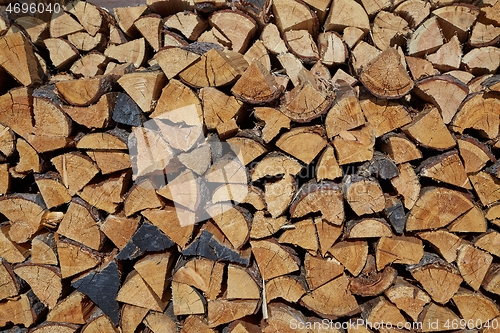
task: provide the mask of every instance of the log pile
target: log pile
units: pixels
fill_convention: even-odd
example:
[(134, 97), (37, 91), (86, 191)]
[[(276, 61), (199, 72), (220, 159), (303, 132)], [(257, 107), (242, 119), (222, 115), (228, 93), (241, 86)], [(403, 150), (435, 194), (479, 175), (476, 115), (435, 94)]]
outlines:
[(0, 14), (0, 324), (1, 332), (154, 332), (252, 333), (259, 332), (389, 332), (440, 331), (499, 332), (500, 258), (500, 165), (495, 156), (500, 156), (500, 1), (490, 0), (473, 3), (431, 0), (362, 1), (349, 0), (148, 0), (147, 6), (114, 8), (113, 14), (88, 2), (70, 2), (50, 20), (8, 12)]

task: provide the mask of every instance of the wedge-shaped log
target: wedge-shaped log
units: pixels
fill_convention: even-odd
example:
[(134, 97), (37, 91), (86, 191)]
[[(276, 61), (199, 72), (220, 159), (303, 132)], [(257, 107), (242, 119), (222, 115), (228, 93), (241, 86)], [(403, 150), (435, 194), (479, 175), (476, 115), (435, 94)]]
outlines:
[(341, 225), (344, 219), (344, 207), (341, 189), (336, 183), (325, 181), (317, 183), (312, 180), (301, 187), (293, 201), (290, 207), (290, 211), (291, 217), (302, 217), (313, 212), (321, 212), (324, 219), (335, 225)]

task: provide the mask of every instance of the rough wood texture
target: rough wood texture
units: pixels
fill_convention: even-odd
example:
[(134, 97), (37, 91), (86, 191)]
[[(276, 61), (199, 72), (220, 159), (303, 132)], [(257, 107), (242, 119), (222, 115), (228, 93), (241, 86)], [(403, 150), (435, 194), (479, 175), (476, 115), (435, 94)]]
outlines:
[[(484, 324), (500, 320), (498, 304), (500, 273), (500, 138), (500, 5), (499, 1), (407, 0), (148, 0), (140, 6), (127, 1), (105, 9), (94, 3), (71, 1), (54, 17), (9, 12), (5, 4), (0, 14), (0, 332), (213, 333), (344, 332), (348, 333), (436, 331), (494, 332)], [(337, 324), (360, 322), (422, 323), (422, 329), (354, 326), (337, 328)]]

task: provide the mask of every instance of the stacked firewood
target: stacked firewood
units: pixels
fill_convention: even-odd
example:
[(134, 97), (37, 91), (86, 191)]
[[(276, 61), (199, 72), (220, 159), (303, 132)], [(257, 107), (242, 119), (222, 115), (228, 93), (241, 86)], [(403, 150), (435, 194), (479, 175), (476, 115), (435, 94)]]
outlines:
[(0, 323), (1, 332), (154, 332), (251, 333), (260, 332), (381, 332), (444, 331), (499, 332), (500, 258), (500, 163), (496, 158), (500, 150), (500, 74), (500, 0), (456, 4), (451, 0), (241, 0), (148, 0), (147, 6), (114, 8), (113, 14), (87, 1), (69, 2), (45, 21), (43, 15), (27, 16), (6, 6), (0, 17)]

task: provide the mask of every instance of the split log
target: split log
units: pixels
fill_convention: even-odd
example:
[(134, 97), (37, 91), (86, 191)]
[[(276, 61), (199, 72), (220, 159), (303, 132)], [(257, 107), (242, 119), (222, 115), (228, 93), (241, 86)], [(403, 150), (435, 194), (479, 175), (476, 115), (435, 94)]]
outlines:
[(200, 55), (183, 48), (179, 47), (172, 47), (163, 49), (156, 53), (155, 58), (158, 63), (168, 79), (171, 79), (200, 58)]
[(44, 168), (43, 165), (43, 161), (41, 161), (39, 156), (34, 148), (27, 142), (23, 138), (18, 138), (16, 143), (16, 147), (19, 154), (19, 161), (14, 170), (18, 173), (25, 174), (34, 172), (37, 173), (42, 172)]
[(270, 180), (266, 181), (265, 190), (265, 196), (266, 206), (268, 211), (273, 218), (277, 218), (284, 213), (290, 204), (296, 192), (296, 181), (294, 177), (290, 175), (286, 175), (282, 178), (274, 181)]
[(379, 184), (375, 179), (349, 175), (344, 178), (342, 186), (345, 199), (349, 204), (351, 208), (358, 216), (380, 212), (385, 208), (385, 201), (382, 190)]
[[(451, 123), (453, 130), (462, 134), (467, 129), (473, 129), (479, 131), (482, 136), (485, 136), (491, 139), (497, 136), (499, 132), (495, 127), (497, 123), (495, 119), (500, 101), (495, 93), (482, 93), (470, 95), (462, 104), (462, 105), (455, 117)], [(490, 123), (486, 120), (492, 118), (492, 123)]]
[(438, 187), (434, 188), (424, 188), (421, 192), (420, 198), (416, 201), (414, 206), (410, 212), (406, 226), (406, 231), (417, 230), (437, 229), (447, 225), (458, 217), (472, 208), (473, 204), (465, 195), (460, 192), (443, 188)]
[(89, 319), (91, 314), (95, 308), (94, 304), (90, 301), (88, 297), (77, 291), (75, 291), (72, 293), (63, 300), (57, 303), (55, 307), (47, 314), (47, 321), (51, 322), (75, 324), (85, 324)]
[(399, 164), (418, 159), (422, 158), (422, 154), (415, 144), (408, 139), (405, 135), (391, 133), (386, 135), (382, 137), (382, 141), (381, 150), (387, 154), (397, 164)]
[(313, 212), (321, 212), (324, 219), (335, 225), (341, 225), (344, 219), (344, 208), (341, 189), (336, 183), (325, 181), (317, 183), (311, 180), (311, 182), (304, 184), (297, 193), (290, 207), (290, 211), (291, 217), (302, 217)]
[[(199, 126), (202, 121), (202, 111), (200, 101), (193, 91), (181, 82), (177, 80), (173, 79), (163, 88), (161, 95), (151, 116), (153, 118), (159, 118), (170, 121), (174, 123), (184, 122), (187, 126)], [(173, 96), (178, 96), (174, 100)]]
[(189, 40), (193, 41), (197, 39), (206, 28), (207, 24), (203, 19), (196, 14), (192, 12), (187, 11), (183, 13), (178, 13), (171, 16), (166, 19), (164, 25), (168, 28), (173, 29), (178, 31), (185, 37)]
[(413, 89), (414, 84), (408, 73), (401, 63), (401, 58), (398, 52), (392, 48), (388, 48), (370, 62), (360, 75), (360, 80), (367, 89), (374, 95), (380, 98), (387, 99), (396, 99), (405, 95)]
[(161, 38), (162, 36), (161, 31), (162, 25), (162, 21), (161, 17), (157, 15), (151, 14), (152, 15), (143, 16), (134, 21), (134, 26), (146, 40), (156, 53), (161, 48), (162, 42)]
[(238, 99), (251, 104), (262, 104), (271, 102), (280, 96), (282, 92), (282, 88), (277, 84), (275, 79), (261, 63), (260, 61), (253, 61), (250, 65), (234, 85), (231, 91)]
[(374, 44), (381, 50), (383, 50), (396, 45), (401, 46), (411, 31), (408, 27), (408, 22), (404, 18), (392, 13), (384, 11), (379, 11), (373, 22), (373, 26), (372, 31)]
[(95, 162), (100, 170), (101, 174), (105, 175), (131, 168), (130, 155), (122, 152), (112, 151), (87, 151), (87, 155)]
[(447, 227), (449, 231), (454, 232), (466, 232), (479, 233), (486, 232), (487, 227), (487, 223), (485, 219), (482, 211), (476, 205), (473, 208), (458, 218), (454, 221)]
[(159, 208), (163, 205), (156, 193), (154, 184), (148, 178), (142, 181), (137, 183), (131, 188), (124, 201), (124, 211), (127, 218), (137, 212), (141, 211), (145, 209), (150, 209)]
[(367, 257), (366, 264), (360, 275), (352, 279), (349, 288), (352, 293), (356, 295), (367, 296), (374, 296), (382, 294), (385, 291), (394, 283), (397, 273), (395, 269), (389, 266), (385, 267), (382, 271), (378, 272), (376, 268), (376, 263), (373, 255), (368, 255)]
[(295, 157), (306, 164), (312, 163), (312, 161), (326, 145), (325, 134), (322, 127), (314, 126), (309, 127), (300, 127), (294, 128), (280, 136), (276, 143), (276, 146), (286, 152)]
[[(72, 105), (79, 106), (87, 106), (96, 102), (101, 98), (101, 96), (110, 91), (116, 78), (111, 75), (103, 76), (94, 78), (74, 80), (62, 81), (55, 83), (58, 92), (66, 102)], [(85, 90), (85, 94), (80, 93)]]
[(52, 163), (58, 171), (63, 184), (67, 189), (69, 194), (73, 195), (84, 187), (99, 171), (90, 159), (84, 155), (79, 153), (69, 153), (67, 154), (61, 155), (54, 157), (51, 161)]
[(37, 265), (29, 263), (25, 263), (17, 266), (14, 270), (15, 273), (30, 285), (34, 293), (40, 301), (50, 309), (54, 307), (60, 297), (62, 292), (61, 275), (59, 269), (46, 265)]
[(209, 22), (212, 27), (220, 31), (231, 43), (231, 48), (232, 50), (243, 54), (247, 49), (249, 44), (257, 30), (257, 24), (251, 17), (241, 12), (225, 10), (222, 10), (210, 15)]
[(57, 241), (57, 252), (61, 269), (61, 274), (62, 278), (66, 278), (90, 269), (96, 266), (100, 263), (102, 258), (96, 253), (90, 249), (70, 240), (63, 239)]
[(470, 182), (462, 162), (456, 150), (452, 150), (445, 153), (423, 161), (419, 168), (420, 170), (420, 176), (431, 178), (439, 182), (443, 182), (468, 189), (472, 189)]
[(44, 315), (46, 308), (40, 301), (31, 290), (26, 293), (19, 295), (19, 297), (0, 303), (0, 325), (3, 327), (10, 323), (17, 325), (18, 324), (24, 325), (26, 327), (30, 327), (40, 319)]
[(31, 262), (35, 264), (40, 264), (57, 265), (59, 262), (57, 255), (56, 245), (55, 238), (53, 233), (41, 233), (34, 237), (31, 243)]
[(281, 38), (280, 33), (276, 25), (269, 23), (263, 29), (260, 38), (268, 51), (275, 54), (279, 54), (287, 52), (288, 50), (284, 42)]
[(174, 315), (181, 315), (204, 314), (205, 310), (204, 300), (198, 293), (195, 289), (188, 285), (174, 281), (171, 286), (172, 290), (172, 298), (174, 311)]
[(433, 67), (433, 64), (428, 60), (416, 57), (406, 56), (405, 60), (412, 76), (414, 80), (418, 80), (426, 78), (434, 75), (438, 75), (439, 71)]
[(325, 119), (325, 125), (328, 138), (332, 138), (339, 134), (341, 131), (345, 131), (353, 129), (365, 124), (365, 120), (361, 108), (360, 103), (353, 90), (349, 87), (337, 92), (336, 98)]
[(272, 304), (272, 301), (279, 298), (289, 302), (298, 302), (302, 296), (306, 293), (306, 287), (303, 279), (290, 275), (286, 275), (277, 277), (270, 280), (265, 283), (266, 293), (266, 300)]
[(484, 289), (490, 292), (494, 293), (498, 295), (500, 292), (500, 276), (499, 265), (497, 264), (492, 264), (489, 269), (483, 281), (482, 286)]
[(494, 245), (498, 243), (500, 236), (498, 232), (491, 230), (477, 237), (474, 241), (474, 245), (479, 248), (488, 252), (498, 257), (500, 256), (500, 252)]
[(346, 241), (342, 241), (337, 243), (327, 251), (336, 259), (355, 277), (359, 275), (364, 267), (367, 260), (368, 252), (368, 245), (366, 241), (350, 240)]
[(422, 330), (423, 332), (427, 332), (440, 331), (445, 330), (445, 324), (446, 322), (450, 323), (454, 321), (459, 321), (460, 319), (455, 313), (446, 307), (432, 303), (428, 304), (420, 314), (418, 319), (423, 323)]
[(459, 247), (457, 255), (457, 265), (464, 280), (468, 284), (475, 290), (478, 290), (492, 262), (493, 258), (489, 253), (480, 250), (469, 244), (465, 243)]
[(82, 333), (88, 333), (99, 332), (100, 330), (104, 330), (108, 332), (116, 332), (118, 331), (114, 328), (113, 324), (107, 316), (103, 315), (99, 315), (91, 319), (82, 329)]
[(204, 296), (209, 300), (215, 300), (221, 291), (221, 287), (225, 265), (224, 263), (218, 262), (203, 258), (199, 259), (194, 259), (189, 261), (179, 268), (172, 276), (172, 281), (186, 284), (194, 287), (202, 291)]
[(138, 228), (139, 220), (138, 218), (127, 218), (123, 216), (109, 215), (103, 223), (99, 225), (100, 230), (117, 246), (120, 250), (123, 249), (129, 240), (133, 235)]
[(444, 42), (440, 27), (436, 15), (422, 22), (412, 35), (412, 37), (407, 41), (408, 54), (411, 56), (421, 56), (422, 54), (435, 52), (440, 47), (444, 44)]
[(20, 280), (16, 276), (13, 271), (11, 265), (6, 261), (3, 258), (0, 262), (0, 281), (2, 281), (0, 292), (0, 299), (4, 300), (5, 299), (18, 295), (20, 291), (22, 285)]
[(96, 104), (93, 104), (86, 107), (72, 107), (64, 106), (63, 109), (74, 121), (89, 128), (102, 128), (106, 127), (109, 123), (111, 118), (111, 113), (115, 103), (117, 94), (113, 93), (107, 93), (100, 97)]
[(464, 163), (464, 166), (466, 173), (474, 173), (480, 171), (486, 164), (486, 163), (492, 159), (492, 155), (487, 149), (480, 141), (475, 139), (471, 137), (463, 137), (462, 139), (458, 139), (457, 143), (460, 155)]
[(229, 300), (234, 299), (260, 299), (261, 292), (259, 286), (252, 276), (254, 272), (245, 270), (244, 268), (234, 265), (229, 264), (227, 269), (228, 269), (227, 273), (228, 275), (227, 279), (228, 287), (226, 296)]
[(489, 24), (485, 24), (479, 21), (474, 24), (470, 38), (470, 44), (476, 47), (491, 46), (498, 42), (500, 38), (500, 29), (493, 25)]
[(357, 2), (349, 0), (343, 0), (341, 1), (332, 3), (329, 14), (325, 21), (324, 28), (327, 31), (333, 30), (339, 32), (348, 27), (355, 27), (360, 29), (366, 33), (370, 28), (368, 16), (364, 8)]
[(292, 78), (292, 82), (296, 85), (293, 90), (285, 94), (284, 101), (281, 111), (283, 113), (291, 119), (297, 122), (307, 122), (318, 117), (327, 112), (328, 109), (331, 105), (333, 97), (330, 91), (320, 89), (317, 84), (311, 73), (300, 67), (297, 77), (297, 85)]
[[(357, 302), (354, 296), (348, 290), (349, 280), (345, 274), (342, 275), (305, 295), (302, 297), (300, 302), (306, 307), (324, 317), (332, 319), (345, 316), (349, 316), (358, 313), (360, 310)], [(334, 295), (337, 297), (330, 297)]]
[(277, 18), (276, 23), (281, 32), (283, 33), (290, 30), (307, 30), (311, 34), (315, 32), (318, 24), (316, 16), (306, 4), (295, 0), (291, 2), (281, 0), (272, 3), (272, 10), (276, 18)]
[(482, 204), (486, 206), (491, 204), (499, 200), (500, 194), (498, 191), (500, 189), (500, 185), (497, 178), (496, 180), (492, 175), (482, 171), (474, 175), (470, 175), (470, 178), (472, 185), (476, 192)]
[[(193, 233), (193, 224), (181, 225), (180, 217), (185, 216), (182, 208), (176, 207), (172, 204), (167, 204), (162, 209), (144, 210), (141, 214), (149, 220), (154, 225), (164, 232), (168, 237), (182, 248), (184, 248), (190, 239)], [(172, 221), (169, 223), (166, 221)]]
[(383, 296), (380, 296), (365, 303), (360, 306), (362, 310), (362, 316), (367, 322), (374, 323), (381, 323), (383, 319), (388, 325), (393, 325), (393, 323), (397, 323), (404, 326), (407, 322), (397, 307), (390, 302)]
[(461, 63), (462, 57), (462, 50), (460, 42), (457, 36), (455, 34), (449, 41), (441, 46), (435, 53), (427, 55), (426, 59), (431, 62), (436, 69), (443, 71), (455, 70), (459, 68)]
[(278, 238), (279, 243), (285, 243), (292, 244), (296, 246), (300, 247), (314, 254), (317, 253), (319, 246), (316, 234), (315, 227), (314, 223), (312, 219), (307, 219), (300, 221), (293, 224), (293, 228), (285, 230), (282, 235)]
[(194, 332), (194, 331), (202, 333), (214, 333), (215, 331), (208, 327), (208, 323), (200, 317), (198, 316), (191, 316), (187, 317), (182, 326), (182, 328), (181, 333)]
[(339, 165), (343, 165), (352, 163), (368, 161), (372, 159), (374, 151), (375, 137), (371, 126), (367, 125), (359, 129), (348, 131), (342, 131), (334, 138), (333, 143), (335, 149), (337, 153), (338, 161)]
[[(297, 264), (298, 260), (294, 252), (290, 248), (286, 248), (270, 240), (255, 240), (250, 242), (252, 248), (252, 252), (254, 255), (261, 274), (265, 281), (280, 276), (296, 271), (299, 269)], [(275, 254), (279, 252), (279, 256)]]
[(73, 63), (79, 56), (78, 50), (68, 41), (64, 39), (60, 38), (49, 38), (44, 40), (45, 47), (49, 50), (50, 54), (50, 59), (53, 65), (59, 69), (69, 69)]
[(149, 71), (147, 72), (137, 72), (125, 74), (117, 81), (120, 85), (144, 112), (149, 112), (153, 109), (155, 102), (160, 96), (162, 87), (163, 87), (166, 81), (165, 75), (159, 71)]
[[(468, 290), (462, 289), (452, 298), (457, 307), (462, 317), (468, 323), (467, 327), (470, 328), (482, 326), (478, 322), (488, 323), (500, 315), (500, 312), (493, 301), (483, 295), (474, 293)], [(469, 321), (474, 321), (475, 324), (469, 325)]]
[(104, 55), (121, 63), (133, 63), (136, 68), (139, 68), (144, 63), (146, 56), (146, 46), (144, 38), (140, 38), (118, 45), (112, 45), (108, 46), (104, 52)]
[(248, 239), (250, 229), (249, 225), (251, 220), (249, 212), (243, 208), (234, 208), (226, 204), (217, 204), (212, 206), (208, 210), (209, 214), (227, 238), (234, 248), (238, 249), (241, 248)]
[(113, 8), (114, 15), (118, 24), (121, 29), (126, 35), (133, 36), (136, 31), (134, 26), (134, 22), (144, 13), (147, 8), (146, 6), (137, 6), (133, 7), (119, 7)]
[(33, 49), (27, 38), (21, 33), (14, 33), (0, 37), (0, 44), (3, 50), (0, 54), (0, 63), (5, 70), (24, 86), (31, 86), (41, 82), (41, 74), (35, 56)]
[(418, 316), (422, 311), (425, 305), (429, 303), (431, 299), (427, 294), (417, 287), (409, 283), (402, 278), (398, 277), (394, 285), (387, 290), (386, 290), (385, 294), (390, 301), (396, 305), (399, 309), (407, 314), (414, 320), (418, 320)]
[(460, 246), (462, 242), (461, 238), (445, 230), (439, 229), (439, 230), (424, 232), (419, 233), (418, 236), (424, 240), (428, 241), (433, 247), (437, 249), (438, 253), (449, 263), (456, 261), (457, 255), (457, 251)]
[(327, 146), (323, 151), (320, 156), (318, 162), (316, 174), (316, 179), (318, 182), (324, 180), (333, 180), (342, 176), (342, 171), (338, 164), (337, 160), (334, 153), (334, 149), (331, 145), (327, 145)]
[[(248, 64), (241, 54), (234, 52), (223, 52), (213, 48), (201, 56), (199, 60), (195, 62), (179, 73), (180, 78), (191, 86), (196, 87), (200, 87), (221, 86), (229, 84), (233, 82), (241, 76), (248, 66)], [(216, 72), (208, 71), (206, 70), (211, 68), (219, 68)], [(205, 75), (204, 73), (208, 73), (210, 75)]]
[(0, 254), (6, 260), (10, 263), (20, 263), (24, 261), (30, 254), (29, 247), (23, 246), (16, 243), (11, 240), (9, 234), (11, 227), (9, 224), (4, 224), (0, 226), (0, 243), (2, 246)]
[(433, 301), (442, 304), (447, 303), (457, 292), (463, 280), (457, 269), (452, 265), (447, 263), (435, 256), (426, 254), (418, 265), (412, 266), (410, 271), (413, 277), (421, 284), (425, 291), (429, 294)]
[(375, 218), (365, 218), (358, 221), (354, 220), (349, 221), (346, 225), (347, 230), (348, 238), (356, 238), (360, 239), (367, 238), (390, 237), (392, 236), (392, 232), (390, 227), (388, 223), (383, 219)]
[(289, 30), (284, 33), (285, 39), (286, 44), (291, 53), (295, 55), (301, 60), (306, 63), (314, 63), (319, 60), (319, 52), (317, 47), (310, 33), (306, 30)]
[(168, 329), (170, 331), (174, 331), (178, 330), (178, 326), (176, 322), (172, 319), (170, 315), (166, 313), (155, 312), (151, 311), (144, 319), (143, 322), (150, 331), (155, 332), (159, 332), (164, 329)]
[[(119, 286), (120, 271), (115, 261), (111, 260), (102, 264), (98, 269), (79, 277), (72, 282), (72, 286), (82, 293), (86, 295), (116, 324), (119, 322), (119, 311), (118, 304), (115, 300), (118, 292)], [(103, 295), (108, 295), (107, 297), (103, 297)]]
[(386, 100), (372, 97), (374, 96), (364, 94), (361, 98), (359, 103), (363, 114), (373, 130), (376, 137), (379, 137), (387, 133), (410, 123), (411, 119), (407, 110), (403, 105)]
[(376, 260), (377, 270), (380, 270), (388, 264), (395, 263), (408, 264), (410, 265), (419, 263), (424, 254), (422, 242), (417, 238), (409, 236), (395, 236), (391, 237), (382, 237), (377, 244), (376, 251)]
[(267, 237), (272, 235), (279, 231), (281, 227), (285, 225), (288, 222), (285, 216), (281, 216), (277, 218), (270, 217), (266, 216), (265, 211), (257, 211), (253, 217), (251, 229), (250, 234), (250, 238), (255, 239), (259, 239)]
[(98, 33), (94, 36), (91, 35), (85, 32), (81, 31), (82, 32), (76, 32), (72, 34), (67, 37), (70, 42), (77, 50), (82, 51), (90, 51), (95, 50), (102, 51), (104, 46), (106, 42), (106, 37), (102, 33)]
[(130, 179), (130, 170), (128, 170), (101, 182), (85, 186), (80, 193), (80, 197), (96, 208), (101, 209), (109, 213), (115, 213), (118, 207), (123, 201), (123, 195)]
[(95, 5), (88, 3), (76, 2), (68, 6), (66, 10), (77, 18), (79, 22), (85, 29), (90, 35), (94, 35), (101, 29), (105, 19), (102, 14), (100, 9)]
[(71, 67), (70, 70), (75, 76), (80, 77), (93, 77), (98, 75), (102, 75), (104, 72), (105, 66), (107, 62), (107, 58), (103, 55), (99, 53), (90, 53), (75, 61)]
[(25, 194), (13, 194), (11, 195), (0, 197), (0, 211), (10, 222), (10, 227), (8, 231), (9, 238), (16, 243), (23, 243), (27, 241), (41, 228), (46, 208), (41, 195)]
[[(211, 260), (223, 260), (244, 265), (248, 265), (249, 263), (248, 253), (235, 251), (225, 244), (221, 244), (224, 242), (220, 239), (223, 237), (221, 232), (219, 231), (220, 234), (215, 236), (209, 231), (203, 229), (196, 238), (181, 252), (186, 256), (201, 256)], [(216, 230), (212, 231), (215, 233)]]
[(439, 150), (446, 150), (456, 145), (455, 141), (446, 127), (442, 118), (437, 108), (431, 108), (421, 112), (415, 117), (414, 117), (412, 122), (402, 128), (403, 131), (423, 146), (427, 148)]
[(438, 18), (443, 34), (447, 39), (451, 39), (455, 35), (462, 41), (464, 41), (468, 34), (467, 33), (479, 15), (479, 9), (470, 5), (457, 4), (455, 5), (447, 6), (434, 10), (433, 13)]
[(150, 252), (163, 251), (173, 246), (174, 242), (172, 241), (160, 231), (157, 227), (146, 222), (144, 222), (136, 231), (129, 241), (116, 257), (119, 260), (132, 260), (146, 253)]
[(271, 71), (271, 59), (265, 46), (263, 42), (257, 39), (254, 43), (247, 51), (244, 55), (245, 60), (250, 64), (255, 61), (259, 61), (264, 67), (267, 71)]
[(433, 77), (421, 80), (416, 85), (416, 92), (421, 95), (422, 98), (436, 105), (441, 112), (441, 115), (445, 124), (449, 124), (457, 112), (459, 107), (468, 94), (468, 90), (467, 86), (456, 79), (453, 79), (448, 76), (433, 76)]
[(488, 46), (487, 47), (477, 48), (472, 50), (463, 56), (462, 61), (465, 65), (473, 74), (478, 75), (490, 73), (494, 73), (499, 68), (500, 64), (500, 50), (494, 47)]
[[(104, 239), (98, 227), (97, 222), (99, 219), (97, 210), (78, 198), (72, 199), (72, 201), (58, 228), (58, 233), (83, 244), (93, 249), (98, 250), (102, 245)], [(74, 223), (77, 219), (79, 223)]]
[(211, 328), (236, 320), (255, 313), (258, 308), (258, 300), (230, 300), (221, 299), (217, 300), (208, 302), (208, 311), (207, 309), (208, 317), (208, 326)]

